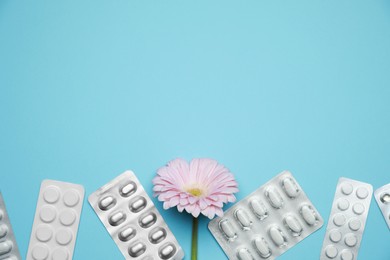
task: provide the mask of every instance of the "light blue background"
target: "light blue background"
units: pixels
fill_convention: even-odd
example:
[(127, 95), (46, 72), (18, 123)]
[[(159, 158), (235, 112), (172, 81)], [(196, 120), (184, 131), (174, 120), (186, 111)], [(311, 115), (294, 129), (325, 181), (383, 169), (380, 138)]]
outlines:
[[(134, 170), (150, 195), (156, 169), (175, 157), (212, 157), (224, 164), (234, 172), (240, 187), (237, 197), (241, 199), (284, 169), (291, 170), (323, 216), (327, 221), (338, 177), (343, 176), (371, 183), (376, 188), (390, 182), (390, 1), (352, 1), (170, 1), (102, 0), (30, 1), (1, 0), (0, 8), (0, 187), (4, 195), (22, 254), (27, 250), (40, 183), (43, 179), (48, 178), (83, 184), (88, 195), (126, 169)], [(85, 200), (74, 259), (122, 259), (121, 254)], [(376, 204), (373, 200), (360, 252), (359, 259), (390, 259), (390, 234)], [(163, 211), (160, 202), (154, 201), (189, 257), (190, 248), (191, 218), (174, 210)], [(280, 259), (318, 259), (327, 223), (323, 228), (284, 254)], [(208, 219), (201, 218), (199, 259), (225, 259), (224, 254), (207, 229)]]

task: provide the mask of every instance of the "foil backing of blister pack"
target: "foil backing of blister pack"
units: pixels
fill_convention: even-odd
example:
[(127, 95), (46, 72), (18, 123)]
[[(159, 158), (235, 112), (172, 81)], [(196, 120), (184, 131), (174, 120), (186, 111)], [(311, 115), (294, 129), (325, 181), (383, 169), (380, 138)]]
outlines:
[(10, 221), (7, 212), (4, 200), (0, 191), (0, 260), (20, 260), (22, 259), (20, 255), (16, 241)]
[(356, 260), (361, 242), (370, 205), (372, 196), (372, 186), (369, 184), (346, 178), (340, 178), (336, 190), (329, 219), (320, 257), (321, 260), (337, 259), (348, 260)]
[(321, 216), (304, 192), (296, 180), (290, 172), (284, 171), (275, 177), (233, 206), (225, 212), (223, 217), (216, 218), (209, 223), (209, 229), (229, 259), (249, 260), (250, 259), (274, 259), (320, 228), (323, 224), (323, 220)]
[(53, 180), (44, 180), (41, 185), (29, 245), (26, 260), (63, 260), (72, 259), (77, 236), (84, 196), (84, 189), (81, 185)]
[(390, 183), (388, 184), (383, 186), (377, 189), (374, 193), (375, 199), (380, 209), (387, 224), (390, 230)]
[(132, 171), (126, 171), (107, 184), (102, 187), (88, 197), (90, 204), (126, 259), (167, 259), (178, 260), (183, 259), (184, 253), (182, 249), (174, 236), (135, 175)]

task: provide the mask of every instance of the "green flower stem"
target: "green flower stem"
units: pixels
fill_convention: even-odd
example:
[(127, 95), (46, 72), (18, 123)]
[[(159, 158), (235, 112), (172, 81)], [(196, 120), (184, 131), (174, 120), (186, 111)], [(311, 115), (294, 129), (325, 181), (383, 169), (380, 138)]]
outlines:
[(198, 218), (193, 217), (192, 232), (192, 239), (191, 256), (191, 260), (197, 260), (197, 256), (198, 240)]

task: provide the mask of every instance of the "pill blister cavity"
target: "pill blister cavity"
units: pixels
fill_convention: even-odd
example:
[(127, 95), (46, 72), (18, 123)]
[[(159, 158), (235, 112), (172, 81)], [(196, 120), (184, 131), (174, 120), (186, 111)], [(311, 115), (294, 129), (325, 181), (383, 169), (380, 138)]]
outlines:
[(364, 205), (361, 203), (356, 203), (354, 204), (352, 209), (355, 214), (360, 215), (364, 213), (365, 209)]
[(136, 184), (132, 181), (122, 186), (119, 191), (121, 196), (124, 197), (128, 197), (136, 192), (137, 188)]
[(116, 199), (112, 196), (107, 196), (103, 198), (102, 198), (99, 203), (98, 205), (101, 210), (106, 211), (110, 209), (116, 205)]
[(44, 260), (48, 258), (49, 254), (49, 249), (45, 246), (41, 244), (39, 244), (35, 246), (32, 251), (32, 256), (34, 260)]
[(156, 214), (152, 212), (153, 213), (148, 213), (140, 217), (139, 221), (139, 225), (144, 228), (147, 228), (151, 226), (156, 222), (157, 218)]
[(143, 254), (146, 250), (146, 245), (141, 242), (137, 241), (131, 245), (130, 246), (128, 250), (129, 255), (132, 257), (138, 257)]
[(346, 218), (344, 214), (339, 213), (335, 215), (334, 215), (333, 219), (333, 223), (337, 226), (339, 227), (344, 225), (346, 221)]
[(176, 248), (174, 244), (170, 243), (168, 243), (164, 245), (159, 249), (159, 255), (161, 259), (168, 259), (172, 257), (176, 252)]
[(390, 193), (386, 192), (384, 193), (382, 193), (380, 197), (380, 201), (383, 203), (388, 204), (390, 203)]
[(258, 237), (254, 239), (253, 244), (253, 245), (256, 250), (256, 251), (260, 256), (260, 257), (264, 258), (264, 259), (269, 257), (272, 253), (270, 248), (268, 244), (264, 238), (262, 237)]
[(67, 191), (66, 191), (63, 197), (64, 204), (69, 207), (74, 207), (78, 204), (80, 200), (80, 196), (77, 190), (72, 189)]
[(295, 216), (291, 215), (287, 215), (284, 219), (284, 224), (289, 231), (290, 231), (292, 235), (296, 237), (296, 236), (300, 236), (302, 232), (303, 228), (299, 221)]
[(109, 221), (110, 225), (115, 226), (117, 226), (124, 222), (126, 219), (126, 214), (122, 211), (116, 211), (118, 212), (114, 212), (109, 218)]
[(64, 246), (65, 245), (67, 245), (72, 241), (73, 237), (72, 232), (68, 229), (60, 229), (56, 234), (55, 236), (57, 243)]
[(231, 223), (228, 219), (224, 219), (220, 221), (219, 226), (220, 229), (225, 237), (229, 240), (234, 240), (237, 236), (235, 229)]
[(354, 218), (350, 219), (348, 224), (349, 228), (353, 231), (357, 231), (361, 228), (362, 224), (360, 220), (357, 218)]
[(337, 206), (339, 210), (344, 211), (348, 209), (350, 204), (349, 205), (349, 201), (343, 198), (339, 199), (337, 202)]
[(41, 207), (39, 215), (41, 220), (46, 223), (50, 223), (53, 222), (56, 217), (57, 214), (55, 208), (52, 206), (48, 205)]
[(241, 227), (245, 230), (249, 230), (251, 225), (252, 225), (252, 222), (249, 215), (248, 214), (244, 209), (237, 209), (234, 213), (234, 215)]
[(149, 241), (154, 244), (157, 244), (164, 240), (166, 238), (167, 234), (166, 230), (163, 228), (159, 227), (152, 230), (149, 235)]
[(318, 218), (316, 213), (313, 208), (309, 205), (303, 205), (300, 210), (300, 213), (302, 217), (309, 226), (312, 226), (317, 224), (318, 222)]
[(340, 255), (341, 260), (353, 260), (354, 258), (354, 257), (353, 253), (349, 250), (343, 250)]
[(296, 183), (292, 178), (288, 177), (282, 181), (282, 185), (283, 189), (288, 197), (293, 198), (297, 197), (299, 195), (299, 191), (300, 191)]
[(0, 239), (6, 236), (8, 232), (8, 228), (7, 225), (3, 224), (1, 224), (0, 227)]
[(261, 220), (263, 220), (268, 217), (268, 211), (264, 204), (258, 200), (256, 199), (252, 199), (250, 203), (250, 207), (255, 215)]
[(277, 209), (281, 208), (283, 205), (283, 200), (279, 192), (274, 187), (270, 187), (266, 189), (265, 194), (265, 195), (267, 198), (272, 207), (276, 208)]
[(337, 243), (341, 240), (342, 237), (342, 233), (337, 229), (335, 229), (329, 232), (329, 238), (332, 242)]
[(368, 197), (369, 191), (368, 192), (367, 188), (363, 187), (359, 187), (356, 191), (356, 196), (360, 199), (364, 199)]
[(338, 249), (334, 246), (332, 245), (328, 245), (330, 246), (327, 246), (325, 250), (325, 254), (328, 258), (332, 259), (336, 258), (336, 257), (338, 254)]
[(6, 240), (2, 242), (0, 242), (0, 256), (7, 254), (12, 251), (13, 243), (11, 241), (7, 240)]
[(274, 244), (278, 247), (282, 247), (286, 245), (287, 244), (287, 240), (286, 237), (281, 230), (281, 229), (275, 226), (274, 226), (270, 228), (268, 232), (270, 237)]
[(358, 240), (355, 234), (350, 233), (346, 235), (344, 239), (344, 243), (349, 247), (353, 247), (357, 244)]
[(133, 199), (130, 203), (130, 210), (134, 213), (140, 212), (142, 210), (146, 207), (147, 203), (146, 199), (145, 198), (141, 196), (137, 196), (137, 197)]
[(52, 254), (52, 260), (69, 260), (69, 253), (67, 249), (63, 248), (58, 248), (54, 250)]
[(240, 248), (242, 249), (238, 249), (237, 254), (237, 258), (240, 260), (252, 260), (254, 259), (252, 255), (248, 249), (246, 248)]
[(43, 197), (46, 202), (50, 204), (54, 204), (55, 203), (59, 200), (60, 194), (59, 189), (55, 186), (49, 186), (44, 190), (43, 195)]
[(37, 239), (42, 242), (46, 242), (50, 240), (51, 239), (53, 235), (53, 231), (51, 227), (52, 226), (46, 225), (40, 225), (36, 230), (35, 234)]
[(349, 183), (345, 183), (341, 185), (341, 192), (345, 195), (349, 195), (351, 194), (353, 190), (353, 186)]
[(136, 229), (130, 226), (126, 226), (119, 232), (118, 237), (121, 241), (126, 242), (130, 240), (134, 237), (135, 237), (136, 233)]

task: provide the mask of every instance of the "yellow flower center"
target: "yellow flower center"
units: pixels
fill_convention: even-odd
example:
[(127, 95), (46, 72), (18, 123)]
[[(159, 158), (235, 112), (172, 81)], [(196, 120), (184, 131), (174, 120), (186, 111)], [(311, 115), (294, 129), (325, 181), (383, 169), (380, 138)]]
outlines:
[(188, 190), (187, 188), (187, 192), (196, 197), (199, 197), (203, 195), (203, 191), (201, 189), (197, 188), (189, 188)]

